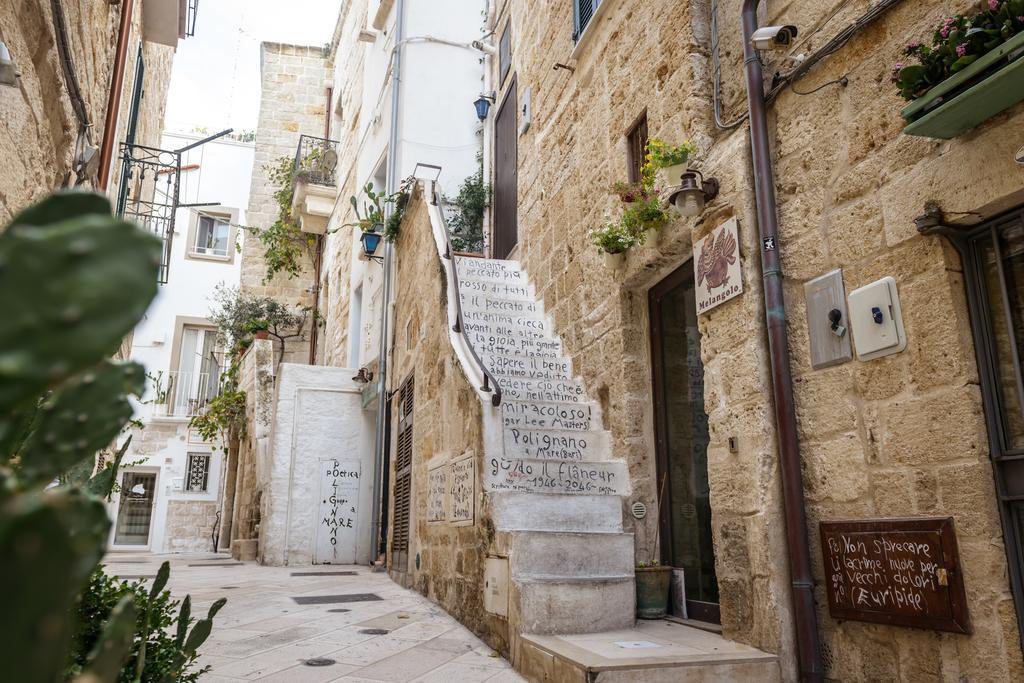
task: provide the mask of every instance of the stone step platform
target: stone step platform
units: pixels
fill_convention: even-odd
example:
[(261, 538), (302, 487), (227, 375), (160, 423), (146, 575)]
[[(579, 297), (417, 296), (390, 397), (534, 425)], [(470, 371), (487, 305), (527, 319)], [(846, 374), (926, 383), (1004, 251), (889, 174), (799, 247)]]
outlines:
[(526, 531), (513, 533), (510, 554), (510, 571), (515, 578), (525, 580), (530, 579), (557, 580), (556, 577), (567, 578), (619, 578), (633, 575), (634, 570), (633, 545), (633, 534), (618, 532), (559, 532)]
[[(631, 571), (623, 576), (565, 579), (545, 578), (514, 580), (519, 594), (520, 626), (524, 633), (539, 634), (562, 633), (587, 633), (627, 628), (633, 625), (635, 617), (635, 592), (633, 575)], [(562, 683), (562, 679), (535, 679), (557, 681)]]
[(630, 494), (630, 485), (625, 462), (614, 460), (569, 462), (570, 461), (520, 458), (499, 458), (491, 457), (486, 460), (484, 467), (484, 481), (487, 491), (516, 491), (524, 493), (544, 493), (624, 496)]
[(459, 270), (460, 275), (465, 271), (476, 271), (499, 272), (517, 271), (522, 272), (521, 266), (518, 262), (513, 260), (495, 259), (475, 257), (457, 256), (455, 259), (456, 266)]
[(568, 380), (574, 378), (571, 369), (571, 364), (568, 359), (486, 355), (481, 354), (482, 360), (492, 374), (499, 378), (559, 380)]
[(497, 312), (489, 312), (477, 310), (463, 310), (463, 320), (467, 325), (472, 324), (489, 327), (496, 332), (507, 330), (524, 330), (533, 333), (538, 333), (554, 338), (550, 323), (541, 315), (532, 313), (522, 314), (512, 314)]
[(600, 415), (600, 406), (595, 402), (563, 403), (520, 401), (513, 399), (503, 399), (501, 407), (502, 422), (505, 427), (514, 427), (559, 430), (589, 431), (602, 429)]
[[(630, 627), (605, 632), (564, 635), (524, 634), (518, 640), (512, 654), (513, 666), (530, 681), (557, 681), (561, 683), (751, 683), (779, 683), (782, 679), (777, 656), (724, 638), (718, 634), (666, 620), (641, 621)], [(623, 647), (642, 642), (644, 647)]]
[[(542, 330), (522, 327), (515, 327), (499, 325), (497, 326), (487, 323), (473, 322), (464, 317), (464, 328), (467, 333), (488, 340), (491, 345), (499, 343), (520, 343), (525, 340), (548, 345), (554, 348), (560, 348), (560, 342), (556, 339)], [(492, 346), (488, 346), (489, 351)]]
[(610, 533), (622, 531), (621, 514), (622, 505), (620, 499), (614, 496), (574, 494), (527, 494), (516, 492), (495, 492), (490, 494), (493, 518), (497, 528), (510, 531), (589, 532), (603, 532)]
[(497, 300), (506, 300), (537, 303), (534, 286), (528, 283), (523, 284), (487, 281), (469, 280), (464, 282), (460, 280), (460, 301), (473, 296), (477, 295)]
[(508, 315), (513, 316), (528, 316), (544, 318), (543, 304), (530, 298), (503, 297), (480, 292), (468, 294), (463, 292), (460, 296), (460, 302), (464, 315), (473, 312), (477, 312)]
[(597, 461), (606, 460), (611, 453), (610, 436), (607, 431), (583, 431), (551, 430), (511, 427), (503, 427), (504, 454), (506, 458), (517, 458), (580, 461)]
[(575, 380), (533, 380), (507, 379), (499, 382), (505, 398), (522, 401), (566, 403), (586, 403), (590, 400), (580, 383)]
[(514, 334), (508, 335), (497, 335), (467, 330), (467, 336), (475, 348), (479, 349), (478, 353), (495, 354), (522, 355), (547, 358), (559, 358), (563, 356), (560, 340), (548, 338), (533, 339)]
[(467, 263), (467, 259), (457, 259), (457, 270), (460, 283), (473, 281), (480, 282), (526, 284), (528, 280), (526, 273), (516, 268), (496, 268), (486, 263)]

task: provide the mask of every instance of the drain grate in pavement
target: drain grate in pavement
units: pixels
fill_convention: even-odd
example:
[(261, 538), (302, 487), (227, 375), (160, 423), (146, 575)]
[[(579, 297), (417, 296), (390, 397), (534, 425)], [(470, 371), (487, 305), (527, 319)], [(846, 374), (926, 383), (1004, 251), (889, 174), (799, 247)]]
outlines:
[(293, 596), (292, 598), (295, 603), (300, 605), (344, 603), (351, 602), (378, 601), (383, 600), (380, 596), (370, 593), (357, 593), (355, 594), (325, 595), (315, 596)]
[(351, 571), (327, 571), (325, 572), (292, 572), (289, 576), (296, 577), (304, 577), (327, 576), (357, 576), (359, 572)]
[(318, 667), (322, 667), (334, 665), (337, 661), (329, 658), (311, 658), (313, 659), (308, 659), (303, 662), (306, 666)]
[(331, 609), (327, 610), (327, 612), (334, 613), (345, 613), (350, 612), (350, 610), (346, 608), (333, 608), (335, 609)]
[(238, 566), (242, 566), (245, 564), (242, 562), (206, 562), (204, 563), (196, 563), (188, 564), (187, 567), (217, 567)]
[(222, 590), (235, 589), (240, 588), (237, 586), (222, 586), (221, 588)]
[(384, 635), (389, 633), (390, 631), (386, 629), (374, 628), (367, 629), (362, 629), (358, 631), (359, 634), (370, 635)]

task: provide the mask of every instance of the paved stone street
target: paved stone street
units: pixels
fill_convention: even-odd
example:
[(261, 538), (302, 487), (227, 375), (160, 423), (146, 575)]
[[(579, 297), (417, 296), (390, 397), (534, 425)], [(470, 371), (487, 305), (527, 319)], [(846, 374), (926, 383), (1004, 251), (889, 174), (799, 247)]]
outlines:
[[(201, 680), (205, 683), (224, 683), (241, 680), (306, 683), (386, 681), (390, 682), (499, 683), (523, 681), (499, 655), (427, 599), (392, 582), (385, 573), (372, 573), (364, 566), (267, 567), (232, 561), (228, 556), (208, 554), (142, 555), (111, 554), (106, 559), (107, 571), (125, 578), (152, 577), (163, 560), (171, 561), (170, 588), (177, 599), (191, 593), (194, 614), (204, 614), (211, 602), (224, 595), (229, 601), (215, 619), (213, 635), (201, 649), (200, 663), (213, 667)], [(310, 666), (316, 658), (334, 661), (326, 666)]]

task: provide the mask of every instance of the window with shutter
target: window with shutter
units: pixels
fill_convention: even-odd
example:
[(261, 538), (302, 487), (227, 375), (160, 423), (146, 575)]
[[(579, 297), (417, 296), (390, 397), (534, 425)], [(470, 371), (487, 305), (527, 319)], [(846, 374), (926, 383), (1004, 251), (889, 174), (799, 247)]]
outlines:
[(648, 127), (646, 110), (627, 133), (627, 177), (629, 182), (634, 183), (641, 181), (642, 167), (645, 161), (648, 138)]
[(573, 41), (577, 43), (589, 24), (602, 0), (573, 0), (574, 14), (574, 24)]
[(502, 87), (511, 67), (511, 21), (508, 21), (499, 41), (499, 89)]
[(413, 438), (414, 377), (409, 377), (400, 388), (398, 432), (395, 459), (395, 474), (391, 566), (393, 570), (405, 572), (408, 566), (409, 534), (411, 507), (411, 481)]

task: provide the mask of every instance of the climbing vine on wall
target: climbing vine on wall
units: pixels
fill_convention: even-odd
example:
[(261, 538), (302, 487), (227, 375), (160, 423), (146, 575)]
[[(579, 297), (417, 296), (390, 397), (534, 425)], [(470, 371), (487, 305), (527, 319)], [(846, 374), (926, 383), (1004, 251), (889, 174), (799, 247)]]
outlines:
[(301, 274), (303, 256), (313, 259), (316, 242), (316, 235), (302, 232), (292, 212), (296, 176), (295, 159), (284, 156), (265, 167), (269, 174), (269, 181), (275, 189), (273, 196), (278, 208), (278, 216), (274, 223), (267, 228), (248, 227), (247, 230), (260, 240), (264, 247), (264, 259), (266, 266), (265, 282), (270, 280), (279, 273), (287, 273), (289, 277), (296, 277)]

